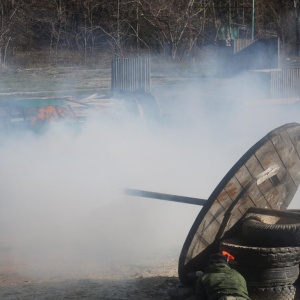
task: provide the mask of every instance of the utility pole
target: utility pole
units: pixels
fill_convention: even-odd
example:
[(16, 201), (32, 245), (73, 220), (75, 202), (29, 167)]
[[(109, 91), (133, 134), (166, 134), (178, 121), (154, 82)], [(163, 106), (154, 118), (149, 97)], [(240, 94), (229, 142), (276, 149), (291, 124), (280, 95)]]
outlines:
[(252, 40), (254, 40), (254, 24), (255, 10), (255, 0), (252, 0)]
[(295, 18), (295, 26), (296, 44), (295, 55), (299, 55), (300, 36), (299, 25), (299, 21), (300, 9), (299, 0), (294, 0)]
[(119, 55), (120, 53), (120, 0), (118, 0), (117, 3), (117, 51)]
[(136, 49), (138, 55), (139, 53), (139, 0), (136, 0)]

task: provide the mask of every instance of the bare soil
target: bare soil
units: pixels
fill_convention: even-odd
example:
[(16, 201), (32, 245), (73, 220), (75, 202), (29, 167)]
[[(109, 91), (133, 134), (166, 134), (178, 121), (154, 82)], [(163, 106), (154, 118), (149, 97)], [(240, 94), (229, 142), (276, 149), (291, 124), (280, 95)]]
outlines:
[(158, 299), (165, 300), (169, 299), (167, 292), (168, 288), (178, 285), (177, 270), (177, 259), (155, 259), (153, 260), (138, 261), (134, 264), (122, 265), (112, 265), (101, 268), (79, 270), (63, 274), (51, 274), (51, 272), (39, 278), (32, 274), (23, 275), (20, 271), (24, 267), (12, 260), (1, 260), (0, 265), (0, 299), (101, 299), (105, 300), (114, 299), (138, 299), (142, 300), (153, 299)]

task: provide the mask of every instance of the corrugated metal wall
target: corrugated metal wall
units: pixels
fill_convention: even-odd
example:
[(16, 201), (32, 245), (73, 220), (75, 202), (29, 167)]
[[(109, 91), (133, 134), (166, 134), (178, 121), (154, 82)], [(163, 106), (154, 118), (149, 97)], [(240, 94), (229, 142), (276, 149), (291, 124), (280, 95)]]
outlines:
[(235, 39), (233, 42), (233, 53), (235, 54), (239, 52), (250, 45), (255, 42), (255, 40), (249, 39)]
[(272, 98), (286, 98), (299, 97), (300, 93), (300, 69), (284, 69), (280, 70), (272, 70), (271, 73), (271, 80), (270, 93)]
[(230, 47), (227, 47), (221, 44), (218, 50), (218, 71), (220, 75), (231, 76), (240, 72), (247, 70), (276, 69), (279, 67), (279, 43), (277, 38), (270, 39), (264, 39), (256, 40), (252, 41), (248, 39), (242, 39), (234, 40)]
[(261, 93), (261, 97), (265, 98), (274, 99), (284, 99), (299, 98), (300, 94), (300, 68), (291, 68), (289, 69), (280, 69), (254, 70), (250, 71), (250, 77), (249, 82), (250, 86), (255, 87), (257, 91)]
[(112, 60), (111, 88), (114, 94), (119, 93), (123, 91), (129, 91), (150, 92), (150, 60), (148, 56), (144, 58), (116, 58)]

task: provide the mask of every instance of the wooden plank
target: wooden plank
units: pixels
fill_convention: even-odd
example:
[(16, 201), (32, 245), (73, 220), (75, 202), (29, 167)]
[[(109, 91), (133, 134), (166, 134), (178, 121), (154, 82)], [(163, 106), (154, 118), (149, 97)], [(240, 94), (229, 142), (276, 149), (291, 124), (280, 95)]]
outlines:
[(246, 166), (244, 165), (242, 165), (239, 170), (235, 173), (234, 177), (238, 180), (242, 187), (245, 187), (253, 178), (250, 173)]
[(286, 130), (289, 135), (290, 138), (296, 150), (299, 157), (300, 157), (300, 135), (299, 131), (300, 131), (298, 126), (293, 127), (289, 128)]
[(226, 210), (218, 201), (219, 200), (215, 200), (209, 211), (214, 217), (218, 222), (220, 226), (220, 223), (221, 225), (224, 215), (224, 214)]
[[(275, 209), (280, 209), (288, 205), (290, 200), (292, 199), (291, 195), (294, 195), (297, 189), (292, 179), (280, 158), (271, 140), (269, 140), (257, 150), (255, 154), (259, 162), (264, 169), (266, 169), (272, 165), (276, 164), (280, 167), (277, 173), (277, 176), (279, 181), (279, 185), (274, 185), (276, 192), (272, 192), (272, 193), (267, 200), (271, 207)], [(273, 140), (277, 135), (272, 135)]]
[(191, 259), (196, 256), (202, 251), (210, 244), (214, 241), (215, 237), (214, 233), (218, 231), (220, 225), (216, 220), (213, 215), (209, 212), (208, 212), (205, 217), (205, 218), (200, 224), (192, 240), (191, 245), (188, 250), (187, 255), (190, 259)]
[(236, 177), (234, 177), (236, 176), (232, 177), (226, 185), (224, 189), (229, 197), (230, 197), (232, 201), (236, 199), (236, 197), (240, 194), (243, 189), (243, 187)]
[[(242, 192), (243, 188), (242, 186), (235, 176), (234, 177), (233, 176), (225, 187), (224, 191), (226, 192), (227, 198), (227, 199), (229, 198), (231, 200), (226, 200), (227, 204), (226, 210), (228, 208), (231, 203), (235, 200), (238, 195)], [(235, 211), (235, 213), (236, 215), (234, 219), (237, 220), (241, 217), (242, 217), (242, 214), (240, 210), (239, 209)], [(233, 218), (232, 217), (229, 223), (230, 225), (230, 228), (233, 224)]]
[(249, 200), (247, 201), (245, 200), (246, 203), (243, 203), (242, 206), (244, 210), (244, 214), (250, 207), (255, 207), (270, 208), (270, 206), (264, 195), (261, 191), (259, 187), (259, 186), (256, 185), (250, 192), (249, 195)]
[(291, 140), (290, 137), (286, 131), (282, 131), (279, 135), (273, 136), (271, 140), (280, 158), (292, 179), (295, 183), (295, 185), (299, 185), (300, 181), (300, 159), (296, 150), (296, 149)]
[[(256, 206), (256, 201), (259, 200), (260, 205), (263, 201), (264, 203), (264, 207), (267, 206), (269, 207), (266, 200), (264, 202), (264, 196), (261, 192), (259, 188), (255, 187), (250, 190), (248, 194), (250, 193), (252, 197), (246, 197), (238, 204), (238, 208), (241, 213), (244, 214), (245, 212), (249, 207)], [(243, 165), (236, 173), (235, 176), (240, 183), (244, 187), (254, 178), (246, 166), (247, 165)], [(260, 164), (258, 164), (259, 168), (261, 168)], [(258, 172), (254, 172), (255, 174)]]
[[(217, 198), (221, 205), (226, 207), (225, 211), (231, 205), (233, 201), (238, 195), (242, 190), (242, 187), (238, 181), (235, 177), (232, 177)], [(226, 230), (227, 230), (233, 226), (238, 219), (242, 217), (242, 214), (238, 209), (233, 217), (233, 214), (230, 219), (226, 228)]]
[[(253, 178), (257, 177), (259, 173), (260, 175), (264, 170), (260, 163), (255, 155), (252, 155), (249, 159), (245, 164), (249, 172)], [(277, 193), (277, 192), (270, 180), (265, 180), (267, 181), (262, 182), (258, 187), (264, 197), (266, 201), (266, 203), (263, 207), (268, 206), (266, 207), (271, 208), (270, 203), (266, 200), (272, 197), (273, 193)]]
[(247, 193), (246, 196), (242, 198), (239, 204), (238, 205), (239, 210), (242, 214), (243, 216), (245, 212), (251, 207), (255, 207), (255, 203)]

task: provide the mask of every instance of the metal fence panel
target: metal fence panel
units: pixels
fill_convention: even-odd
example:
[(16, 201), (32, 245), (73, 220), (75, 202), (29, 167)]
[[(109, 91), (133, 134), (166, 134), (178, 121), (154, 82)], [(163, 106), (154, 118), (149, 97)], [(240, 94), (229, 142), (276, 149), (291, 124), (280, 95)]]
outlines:
[(151, 87), (150, 84), (150, 60), (148, 56), (144, 58), (116, 58), (112, 60), (111, 86), (113, 93), (116, 93), (124, 91), (150, 92)]
[(271, 73), (271, 85), (270, 89), (271, 97), (278, 98), (288, 98), (299, 97), (300, 91), (300, 69), (283, 69), (281, 70), (272, 70)]
[(233, 53), (235, 54), (241, 51), (255, 42), (255, 40), (249, 39), (235, 39), (233, 42)]

